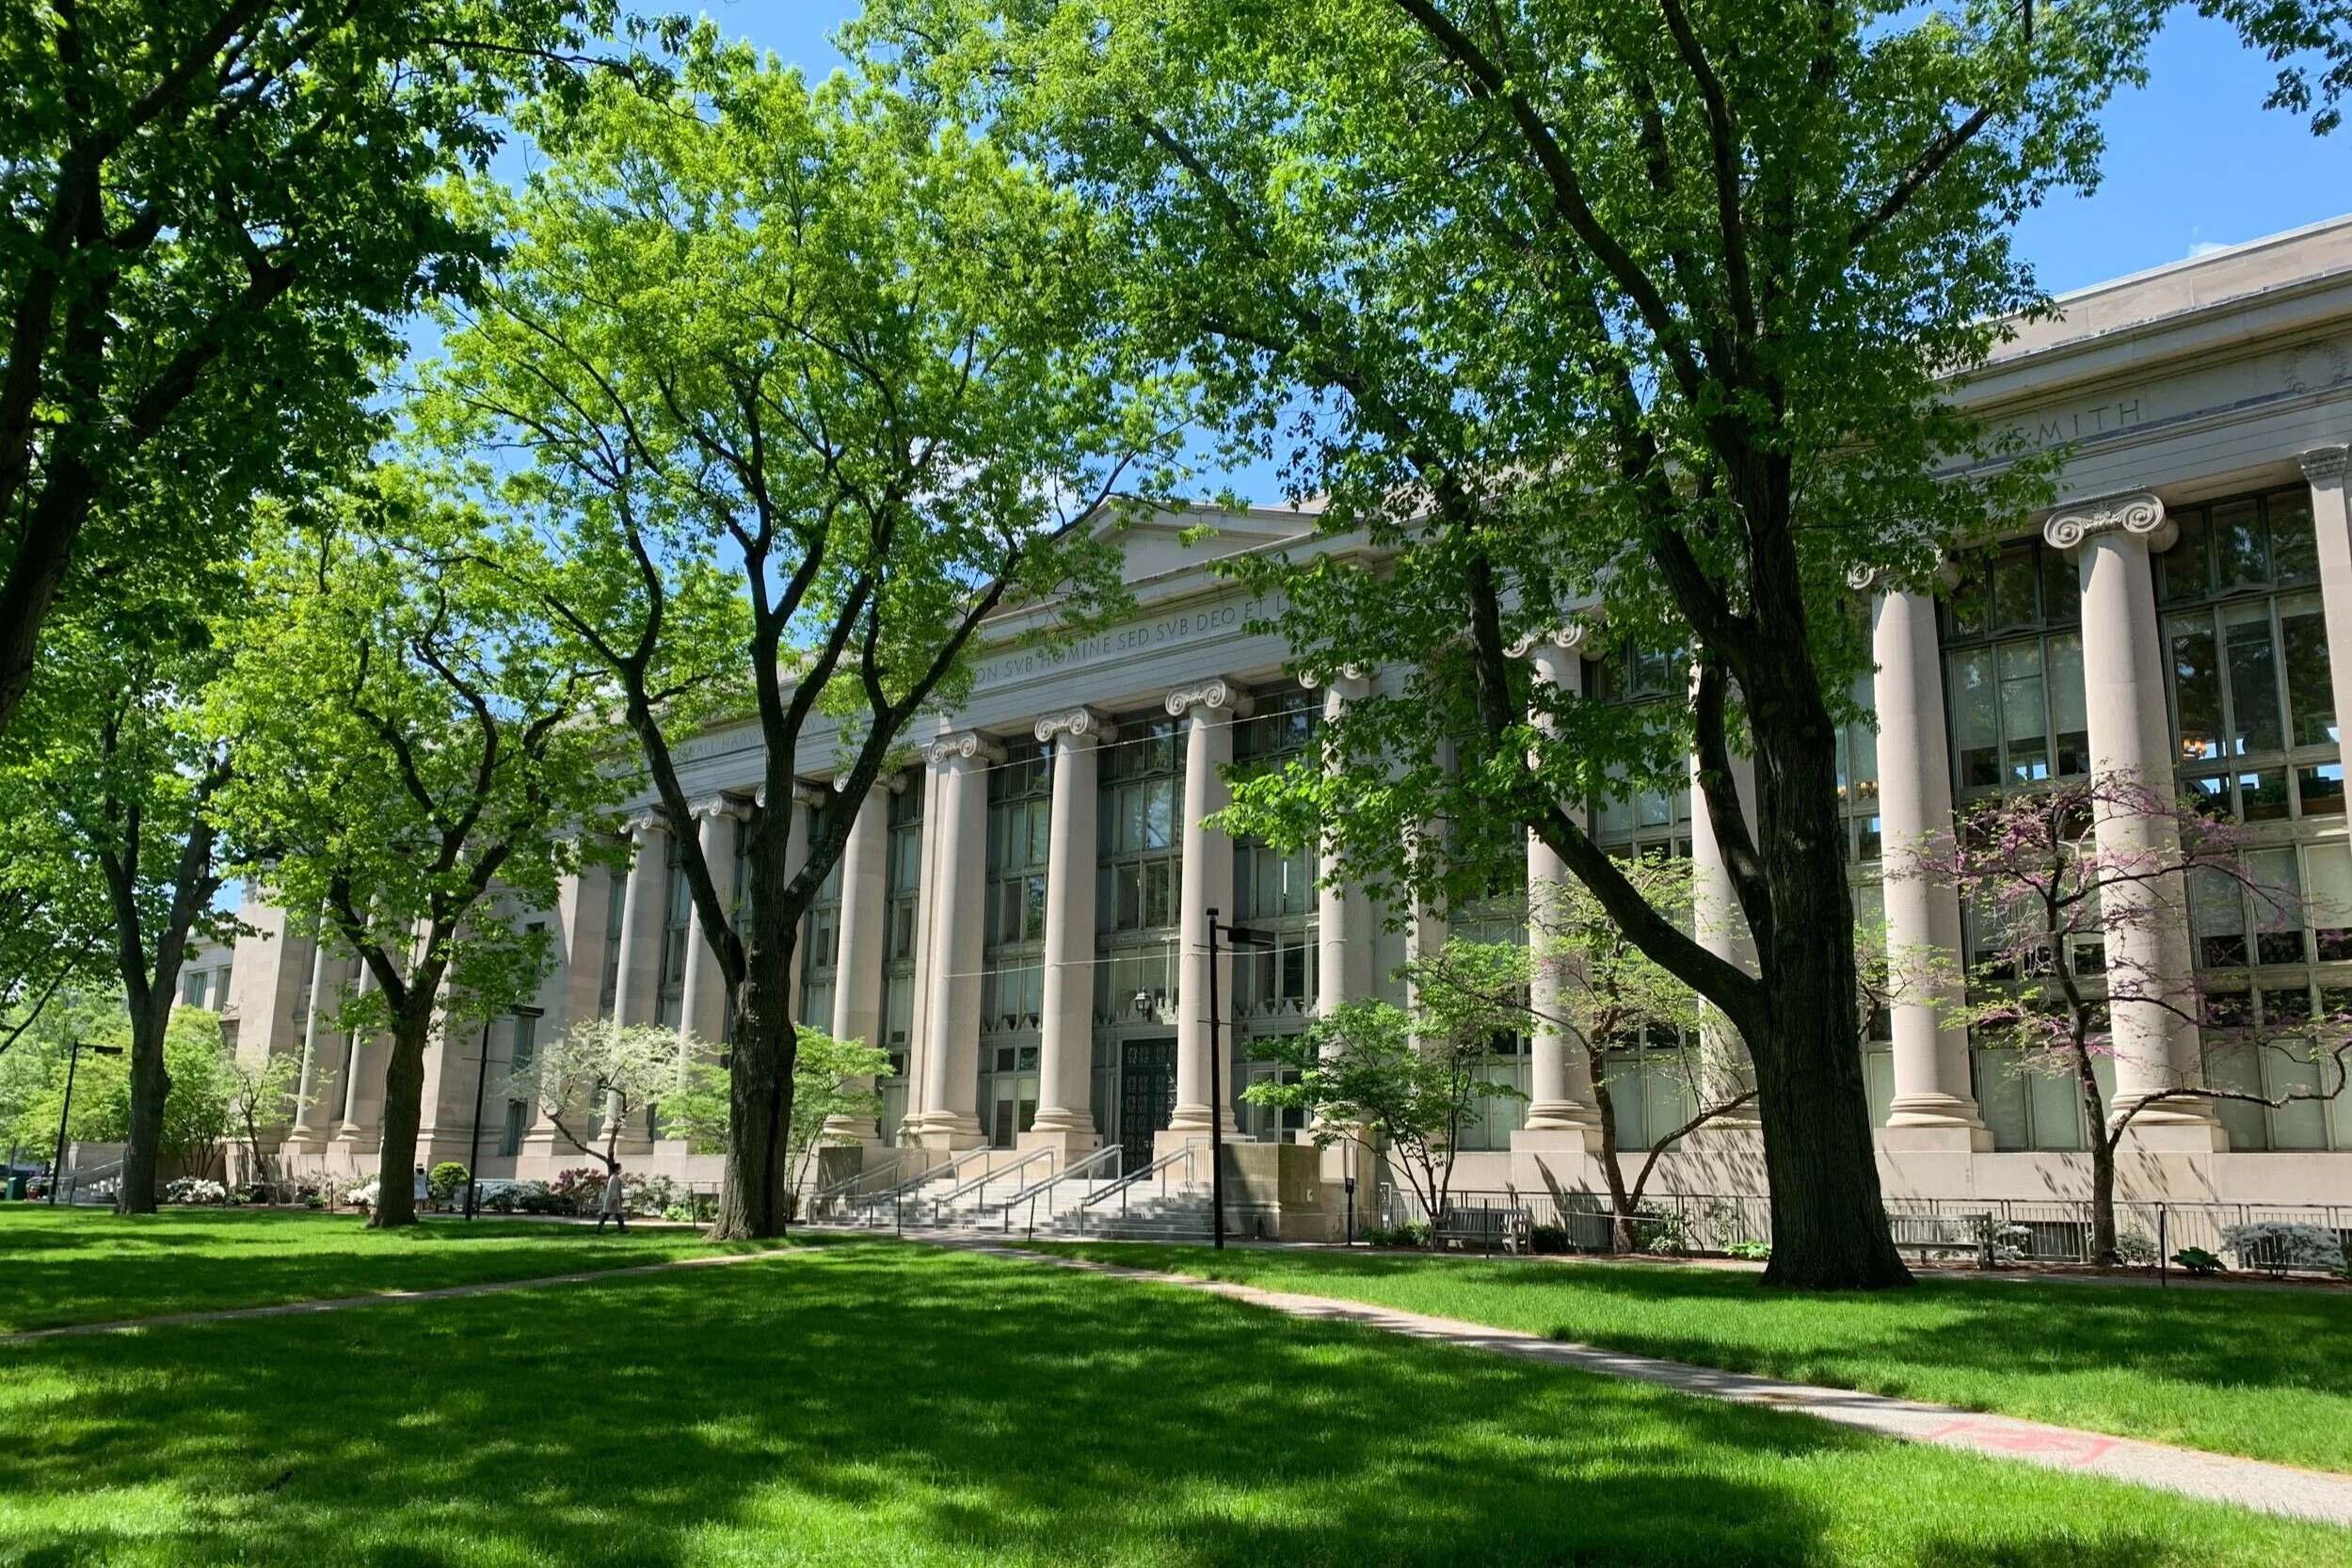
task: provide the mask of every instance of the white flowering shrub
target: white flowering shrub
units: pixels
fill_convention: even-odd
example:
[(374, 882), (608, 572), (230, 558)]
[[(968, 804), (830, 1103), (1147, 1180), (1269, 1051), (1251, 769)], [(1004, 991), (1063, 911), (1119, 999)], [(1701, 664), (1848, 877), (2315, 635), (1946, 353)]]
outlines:
[(364, 1209), (372, 1209), (377, 1199), (379, 1192), (379, 1178), (372, 1178), (363, 1184), (350, 1189), (344, 1193), (344, 1202)]
[(2347, 1266), (2344, 1241), (2337, 1231), (2317, 1225), (2271, 1222), (2227, 1226), (2222, 1233), (2223, 1245), (2236, 1254), (2241, 1268), (2259, 1269), (2277, 1276), (2290, 1271), (2340, 1272)]
[(223, 1206), (229, 1201), (229, 1192), (222, 1183), (203, 1178), (184, 1176), (167, 1182), (162, 1194), (163, 1201), (167, 1204), (202, 1206)]
[(1993, 1258), (1996, 1265), (2019, 1263), (2025, 1260), (2031, 1249), (2033, 1235), (2028, 1226), (2012, 1222), (2005, 1222), (1993, 1225), (1990, 1238)]

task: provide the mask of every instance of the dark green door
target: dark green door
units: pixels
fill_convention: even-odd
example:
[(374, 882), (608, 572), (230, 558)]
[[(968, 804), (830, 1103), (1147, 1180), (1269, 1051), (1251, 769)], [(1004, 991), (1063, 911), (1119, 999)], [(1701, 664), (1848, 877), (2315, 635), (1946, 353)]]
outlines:
[(1129, 1040), (1123, 1045), (1119, 1126), (1123, 1149), (1122, 1169), (1128, 1175), (1144, 1168), (1152, 1161), (1153, 1134), (1170, 1125), (1176, 1099), (1176, 1041), (1170, 1038)]

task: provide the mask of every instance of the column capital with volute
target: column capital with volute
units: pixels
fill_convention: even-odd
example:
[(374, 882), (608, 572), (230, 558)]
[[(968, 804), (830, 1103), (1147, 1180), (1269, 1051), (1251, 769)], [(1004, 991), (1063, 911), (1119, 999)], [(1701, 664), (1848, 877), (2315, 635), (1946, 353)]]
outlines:
[(2168, 516), (2161, 499), (2151, 490), (2136, 490), (2095, 497), (2060, 507), (2046, 519), (2042, 531), (2045, 541), (2055, 549), (2071, 552), (2096, 536), (2115, 533), (2144, 541), (2152, 553), (2168, 550), (2177, 536), (2177, 526)]
[(932, 767), (947, 766), (956, 761), (982, 760), (987, 766), (1001, 762), (1006, 755), (1002, 745), (977, 731), (962, 731), (940, 736), (923, 746), (924, 758)]
[(2352, 450), (2344, 445), (2331, 445), (2308, 450), (2298, 455), (2298, 462), (2307, 479), (2315, 485), (2345, 477), (2348, 456), (2352, 456)]
[(1074, 744), (1088, 742), (1105, 744), (1116, 739), (1116, 727), (1092, 709), (1081, 707), (1067, 712), (1039, 718), (1032, 728), (1037, 743), (1046, 744), (1065, 737)]
[(1251, 698), (1223, 678), (1216, 678), (1197, 684), (1170, 690), (1164, 699), (1165, 711), (1173, 717), (1181, 717), (1196, 707), (1224, 712), (1232, 717), (1248, 717), (1253, 709)]

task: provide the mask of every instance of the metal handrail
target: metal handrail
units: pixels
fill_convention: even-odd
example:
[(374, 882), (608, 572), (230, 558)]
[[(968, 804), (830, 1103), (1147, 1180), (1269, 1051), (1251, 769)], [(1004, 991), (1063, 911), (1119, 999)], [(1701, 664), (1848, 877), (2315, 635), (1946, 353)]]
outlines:
[(1205, 1140), (1192, 1140), (1182, 1146), (1156, 1159), (1152, 1163), (1082, 1201), (1079, 1207), (1082, 1210), (1090, 1208), (1114, 1195), (1120, 1196), (1123, 1202), (1127, 1193), (1134, 1187), (1150, 1176), (1163, 1173), (1166, 1168), (1180, 1160), (1184, 1162), (1189, 1172), (1194, 1150), (1205, 1145)]
[(1013, 1194), (1004, 1205), (1007, 1209), (1025, 1201), (1031, 1201), (1048, 1189), (1063, 1181), (1077, 1177), (1089, 1169), (1117, 1159), (1124, 1153), (1122, 1144), (1108, 1145), (1064, 1168), (1052, 1176)]
[(989, 1182), (1032, 1164), (1042, 1159), (1051, 1160), (1055, 1152), (1047, 1146), (1033, 1149), (1009, 1164), (1001, 1167), (993, 1166), (972, 1180), (964, 1182), (934, 1199), (934, 1223), (937, 1224), (941, 1207), (975, 1191), (984, 1190)]
[(906, 1180), (868, 1195), (858, 1206), (868, 1214), (886, 1202), (893, 1206), (895, 1217), (904, 1224), (904, 1200), (907, 1194), (943, 1174), (951, 1177), (973, 1159), (993, 1155), (998, 1151), (988, 1146), (981, 1146), (952, 1157), (939, 1164), (930, 1166)]
[(906, 1149), (888, 1150), (888, 1161), (878, 1168), (863, 1168), (818, 1190), (810, 1198), (810, 1214), (815, 1214), (835, 1202), (841, 1202), (854, 1195), (858, 1185), (887, 1171), (894, 1171), (904, 1164), (909, 1155), (921, 1151)]

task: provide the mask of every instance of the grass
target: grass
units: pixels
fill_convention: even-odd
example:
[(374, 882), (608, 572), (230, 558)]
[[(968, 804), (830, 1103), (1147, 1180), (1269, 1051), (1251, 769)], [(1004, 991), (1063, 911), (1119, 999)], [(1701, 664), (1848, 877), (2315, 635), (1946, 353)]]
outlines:
[(223, 1209), (175, 1209), (150, 1216), (120, 1217), (95, 1210), (0, 1204), (0, 1332), (549, 1275), (747, 1249), (710, 1245), (695, 1230), (638, 1228), (624, 1237), (585, 1227), (529, 1221), (432, 1221), (413, 1228), (371, 1232), (358, 1216)]
[(2139, 1286), (1925, 1277), (1915, 1289), (1856, 1296), (1767, 1290), (1748, 1272), (1649, 1264), (1458, 1258), (1244, 1248), (1216, 1254), (1204, 1247), (1081, 1243), (1049, 1250), (1288, 1290), (1351, 1299), (1728, 1369), (1889, 1394), (2321, 1469), (2352, 1471), (2352, 1294), (2309, 1291), (2159, 1289)]
[(1226, 1565), (1882, 1564), (1925, 1568), (2128, 1568), (2181, 1564), (2352, 1564), (2352, 1535), (2094, 1480), (1866, 1437), (1778, 1412), (1743, 1409), (1340, 1326), (1298, 1321), (1198, 1294), (875, 1240), (793, 1251), (742, 1267), (291, 1319), (250, 1320), (21, 1345), (0, 1351), (0, 1565), (488, 1567), (510, 1564), (702, 1568), (755, 1563)]

